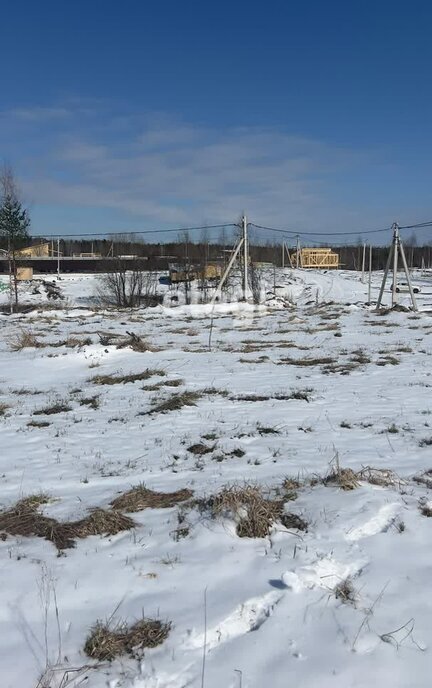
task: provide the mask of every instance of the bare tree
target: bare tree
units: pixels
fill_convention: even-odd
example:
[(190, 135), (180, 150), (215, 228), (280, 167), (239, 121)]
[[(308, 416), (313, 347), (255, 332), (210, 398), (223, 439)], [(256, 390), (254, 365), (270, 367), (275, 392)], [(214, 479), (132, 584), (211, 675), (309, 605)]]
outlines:
[(30, 225), (30, 220), (27, 209), (24, 208), (19, 197), (19, 191), (11, 168), (5, 165), (0, 173), (0, 236), (6, 240), (9, 265), (10, 289), (10, 308), (11, 314), (18, 306), (18, 294), (16, 260), (16, 251), (29, 241), (28, 229)]
[(101, 302), (106, 305), (114, 305), (120, 308), (129, 308), (141, 306), (150, 306), (155, 305), (160, 302), (157, 293), (157, 273), (150, 271), (145, 272), (143, 262), (139, 260), (132, 261), (128, 260), (117, 259), (113, 264), (110, 270), (100, 277), (99, 283), (97, 289), (97, 295)]
[(248, 277), (249, 275), (249, 286), (252, 293), (253, 300), (254, 304), (261, 304), (263, 297), (263, 278), (262, 271), (257, 267), (256, 263), (251, 262), (249, 266)]

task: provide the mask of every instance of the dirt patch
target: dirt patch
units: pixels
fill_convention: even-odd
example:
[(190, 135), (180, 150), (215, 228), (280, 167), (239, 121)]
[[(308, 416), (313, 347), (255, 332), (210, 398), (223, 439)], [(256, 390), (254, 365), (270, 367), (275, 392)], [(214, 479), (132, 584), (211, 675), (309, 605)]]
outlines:
[(140, 511), (149, 508), (169, 508), (174, 506), (191, 498), (194, 493), (188, 489), (184, 489), (169, 493), (165, 493), (153, 491), (147, 488), (143, 485), (138, 485), (115, 499), (111, 503), (112, 508), (116, 510), (122, 510), (130, 513)]

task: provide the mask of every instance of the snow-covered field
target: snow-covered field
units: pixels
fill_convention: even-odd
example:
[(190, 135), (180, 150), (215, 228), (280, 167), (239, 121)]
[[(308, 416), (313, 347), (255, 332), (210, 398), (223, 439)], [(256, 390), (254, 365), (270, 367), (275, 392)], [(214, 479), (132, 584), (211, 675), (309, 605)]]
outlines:
[[(278, 292), (296, 303), (290, 307), (227, 303), (212, 308), (198, 305), (119, 312), (91, 309), (95, 277), (68, 275), (61, 282), (67, 305), (47, 303), (43, 294), (22, 297), (36, 308), (20, 315), (0, 315), (0, 473), (2, 482), (0, 524), (0, 675), (3, 688), (86, 686), (90, 688), (287, 688), (361, 688), (375, 684), (397, 688), (425, 688), (431, 684), (432, 650), (431, 545), (432, 539), (432, 467), (432, 280), (418, 277), (420, 313), (394, 311), (380, 316), (365, 304), (367, 289), (356, 273), (277, 272)], [(112, 661), (87, 657), (83, 646), (98, 619), (114, 630), (123, 622), (131, 626), (143, 617), (172, 623), (168, 637), (156, 647), (118, 656)], [(70, 548), (55, 540), (56, 522), (82, 523), (96, 507), (134, 520), (114, 535), (73, 534)], [(279, 510), (264, 537), (240, 537), (241, 526), (256, 513), (238, 490), (247, 486)], [(147, 489), (167, 494), (188, 488), (193, 496), (177, 503), (146, 492), (151, 505), (132, 512), (110, 503), (144, 482)], [(125, 339), (132, 331), (150, 345), (145, 352), (117, 346), (116, 333)], [(53, 518), (39, 535), (24, 535), (23, 520)], [(20, 500), (37, 495), (24, 509), (10, 512)], [(377, 295), (381, 275), (373, 275), (373, 298)], [(239, 506), (228, 508), (234, 492)]]

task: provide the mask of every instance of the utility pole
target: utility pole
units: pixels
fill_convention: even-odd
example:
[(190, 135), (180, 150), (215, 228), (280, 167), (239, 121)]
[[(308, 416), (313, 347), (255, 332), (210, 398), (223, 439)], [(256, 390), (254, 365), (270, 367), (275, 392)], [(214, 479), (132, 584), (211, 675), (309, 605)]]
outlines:
[(297, 235), (296, 244), (296, 267), (299, 268), (300, 266), (300, 244), (299, 235)]
[(366, 245), (364, 242), (363, 246), (362, 263), (362, 271), (361, 282), (364, 283), (365, 273), (365, 263), (366, 249)]
[(57, 238), (57, 276), (59, 280), (60, 278), (60, 240), (61, 239)]
[(245, 214), (242, 219), (243, 239), (243, 300), (246, 301), (248, 292), (248, 247), (247, 224), (247, 219)]
[(372, 263), (372, 245), (370, 245), (369, 248), (369, 268), (368, 289), (368, 302), (370, 305), (371, 301), (371, 283)]
[(285, 243), (283, 240), (282, 245), (282, 267), (284, 270), (285, 264)]
[(397, 281), (398, 253), (400, 253), (412, 303), (413, 310), (417, 311), (418, 309), (414, 293), (412, 288), (411, 277), (409, 272), (404, 250), (402, 243), (400, 240), (399, 227), (397, 223), (393, 223), (392, 227), (393, 231), (393, 238), (392, 243), (387, 260), (383, 278), (377, 302), (376, 310), (379, 311), (389, 270), (393, 259), (393, 272), (392, 295), (392, 308), (396, 305), (397, 301), (396, 297)]

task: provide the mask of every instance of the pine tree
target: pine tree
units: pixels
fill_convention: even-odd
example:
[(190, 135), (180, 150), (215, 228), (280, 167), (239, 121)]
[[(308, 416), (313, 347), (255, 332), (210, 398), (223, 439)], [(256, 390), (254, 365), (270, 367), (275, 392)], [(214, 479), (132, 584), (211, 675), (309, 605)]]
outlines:
[(30, 219), (27, 211), (19, 200), (17, 189), (11, 169), (6, 169), (1, 173), (0, 180), (0, 184), (2, 193), (0, 207), (0, 237), (6, 240), (9, 259), (9, 269), (11, 284), (11, 313), (12, 311), (12, 290), (14, 294), (15, 306), (18, 307), (18, 297), (16, 263), (16, 251), (29, 241), (28, 229), (30, 225)]

